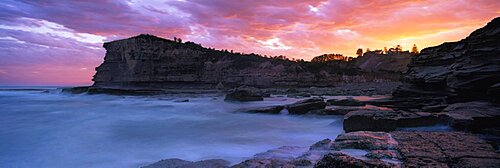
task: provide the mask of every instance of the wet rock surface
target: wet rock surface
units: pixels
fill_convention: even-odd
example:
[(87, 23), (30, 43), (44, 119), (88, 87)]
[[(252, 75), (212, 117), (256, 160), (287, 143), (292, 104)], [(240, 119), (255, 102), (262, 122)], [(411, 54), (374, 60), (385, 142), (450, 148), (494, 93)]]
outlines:
[(300, 114), (305, 114), (311, 111), (316, 110), (324, 109), (326, 106), (326, 104), (322, 98), (310, 98), (312, 99), (308, 99), (291, 104), (286, 107), (290, 115), (291, 114), (295, 115)]
[(208, 168), (206, 167), (213, 168), (226, 168), (229, 166), (229, 162), (221, 159), (215, 159), (199, 161), (194, 162), (178, 159), (165, 159), (149, 165), (141, 167), (144, 168)]
[(500, 165), (500, 154), (488, 143), (475, 135), (461, 132), (417, 132), (399, 131), (387, 133), (383, 132), (358, 131), (344, 134), (339, 136), (335, 141), (332, 146), (335, 150), (342, 151), (342, 149), (358, 149), (365, 150), (366, 154), (360, 156), (355, 154), (343, 153), (332, 153), (324, 156), (314, 167), (334, 167), (338, 166), (347, 167), (495, 167)]
[(450, 105), (441, 112), (440, 116), (447, 119), (451, 125), (455, 128), (463, 130), (467, 130), (480, 131), (485, 128), (500, 128), (500, 107), (492, 103), (475, 101), (475, 102), (456, 103)]
[(270, 106), (266, 107), (250, 108), (242, 109), (238, 110), (239, 112), (252, 113), (257, 113), (274, 114), (280, 114), (280, 112), (286, 107), (282, 106)]
[(367, 110), (358, 110), (350, 112), (344, 116), (344, 121), (343, 125), (346, 132), (359, 131), (393, 131), (398, 128), (405, 127), (411, 127), (426, 126), (438, 124), (445, 122), (436, 114), (424, 112), (407, 112), (403, 111), (385, 110), (369, 109)]
[(352, 98), (348, 98), (346, 99), (332, 99), (325, 101), (329, 104), (327, 105), (344, 106), (363, 106), (367, 104), (363, 102)]
[(403, 165), (406, 167), (418, 167), (427, 166), (438, 167), (448, 165), (444, 167), (495, 167), (500, 165), (500, 154), (488, 143), (477, 136), (471, 134), (459, 132), (393, 132), (392, 135), (395, 140), (398, 143), (397, 148), (403, 158)]
[(313, 167), (318, 168), (367, 168), (371, 167), (388, 168), (398, 167), (396, 164), (390, 163), (375, 159), (360, 159), (341, 153), (330, 153), (326, 155)]

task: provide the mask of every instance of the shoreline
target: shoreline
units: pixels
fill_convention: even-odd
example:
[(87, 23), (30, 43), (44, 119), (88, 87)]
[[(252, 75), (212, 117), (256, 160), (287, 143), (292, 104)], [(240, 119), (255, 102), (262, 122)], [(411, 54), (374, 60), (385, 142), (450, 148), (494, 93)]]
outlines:
[(288, 88), (260, 88), (244, 86), (233, 88), (210, 89), (204, 88), (169, 89), (139, 88), (111, 87), (82, 86), (80, 87), (62, 87), (62, 92), (66, 93), (79, 94), (83, 93), (94, 94), (128, 95), (151, 95), (174, 94), (224, 94), (229, 93), (235, 90), (247, 90), (264, 96), (272, 94), (279, 95), (288, 95), (294, 97), (299, 97), (320, 96), (324, 95), (339, 96), (345, 95), (350, 96), (388, 95), (402, 83), (388, 80), (384, 82), (372, 82), (350, 83), (341, 83), (331, 87), (302, 87), (294, 88), (296, 87)]

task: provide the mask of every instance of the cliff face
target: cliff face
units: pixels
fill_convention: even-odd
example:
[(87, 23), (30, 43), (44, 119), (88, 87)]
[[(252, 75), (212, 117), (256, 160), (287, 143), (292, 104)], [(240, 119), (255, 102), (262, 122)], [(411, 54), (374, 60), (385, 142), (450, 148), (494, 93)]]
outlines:
[(363, 71), (368, 72), (394, 72), (401, 73), (407, 70), (407, 66), (414, 54), (407, 52), (397, 52), (385, 54), (381, 54), (373, 52), (369, 52), (361, 56), (356, 59), (356, 66)]
[(424, 49), (420, 54), (411, 60), (408, 71), (404, 73), (404, 85), (402, 86), (393, 93), (395, 99), (399, 99), (407, 102), (401, 106), (413, 107), (423, 105), (432, 106), (449, 103), (476, 100), (497, 100), (500, 96), (500, 18), (496, 18), (484, 27), (473, 32), (466, 38), (460, 41), (445, 43), (441, 45)]
[(148, 35), (141, 35), (131, 38), (105, 43), (104, 47), (107, 51), (104, 61), (97, 69), (94, 78), (94, 87), (123, 87), (158, 88), (214, 88), (220, 84), (227, 87), (235, 87), (244, 85), (260, 87), (305, 86), (328, 86), (340, 81), (345, 78), (344, 74), (356, 75), (356, 70), (352, 69), (341, 71), (337, 67), (326, 64), (319, 65), (308, 62), (296, 62), (280, 59), (263, 57), (253, 54), (239, 54), (205, 48), (192, 42), (181, 43)]

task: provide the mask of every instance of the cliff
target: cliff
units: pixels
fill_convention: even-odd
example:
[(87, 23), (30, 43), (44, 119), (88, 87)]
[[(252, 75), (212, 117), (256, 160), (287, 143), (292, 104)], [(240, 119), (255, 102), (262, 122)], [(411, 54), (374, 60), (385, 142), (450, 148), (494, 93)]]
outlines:
[(206, 88), (247, 86), (262, 87), (298, 87), (321, 86), (330, 86), (342, 81), (348, 76), (354, 76), (365, 75), (355, 68), (353, 64), (348, 62), (338, 63), (314, 63), (302, 61), (297, 62), (288, 60), (284, 58), (268, 58), (253, 54), (243, 54), (205, 48), (198, 44), (191, 42), (182, 43), (149, 35), (141, 35), (130, 38), (105, 43), (106, 55), (102, 64), (96, 68), (96, 73), (93, 79), (94, 83), (93, 87), (108, 88), (153, 88), (157, 89), (166, 88)]
[(500, 18), (496, 18), (483, 27), (473, 32), (466, 38), (457, 42), (450, 42), (437, 46), (423, 49), (420, 54), (412, 59), (403, 78), (404, 84), (393, 93), (394, 98), (401, 101), (400, 107), (413, 108), (428, 106), (438, 107), (447, 104), (458, 102), (481, 100), (490, 101), (490, 100), (497, 101), (500, 96)]
[(361, 56), (356, 59), (356, 67), (366, 72), (390, 72), (401, 73), (407, 71), (407, 66), (411, 59), (416, 55), (411, 53), (407, 51), (405, 52), (393, 52), (385, 54), (374, 52), (368, 52)]

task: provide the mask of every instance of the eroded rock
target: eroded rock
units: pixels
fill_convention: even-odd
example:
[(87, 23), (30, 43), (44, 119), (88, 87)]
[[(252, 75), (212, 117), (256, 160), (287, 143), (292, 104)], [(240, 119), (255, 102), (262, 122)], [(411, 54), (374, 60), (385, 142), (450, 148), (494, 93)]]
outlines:
[(247, 113), (257, 113), (274, 114), (280, 114), (280, 112), (286, 107), (282, 106), (270, 106), (266, 107), (264, 107), (250, 108), (237, 110), (239, 111)]
[(287, 106), (288, 107), (286, 107), (290, 115), (291, 114), (295, 114), (293, 115), (301, 114), (305, 114), (309, 112), (309, 111), (323, 109), (326, 107), (326, 104), (323, 99), (319, 98), (310, 98), (312, 99), (308, 99), (297, 102)]
[(144, 168), (208, 168), (206, 167), (215, 168), (225, 168), (229, 167), (229, 162), (221, 159), (215, 159), (199, 161), (194, 162), (178, 159), (165, 159), (146, 166), (141, 167)]
[(327, 102), (329, 105), (342, 106), (363, 106), (367, 104), (365, 103), (360, 101), (352, 98), (348, 98), (346, 99), (333, 99), (327, 100)]
[(398, 128), (405, 127), (412, 127), (433, 125), (438, 124), (443, 122), (438, 116), (437, 114), (433, 114), (424, 112), (410, 112), (387, 110), (358, 110), (350, 112), (344, 116), (344, 122), (343, 124), (345, 132), (360, 131), (364, 130), (369, 131), (393, 131)]

